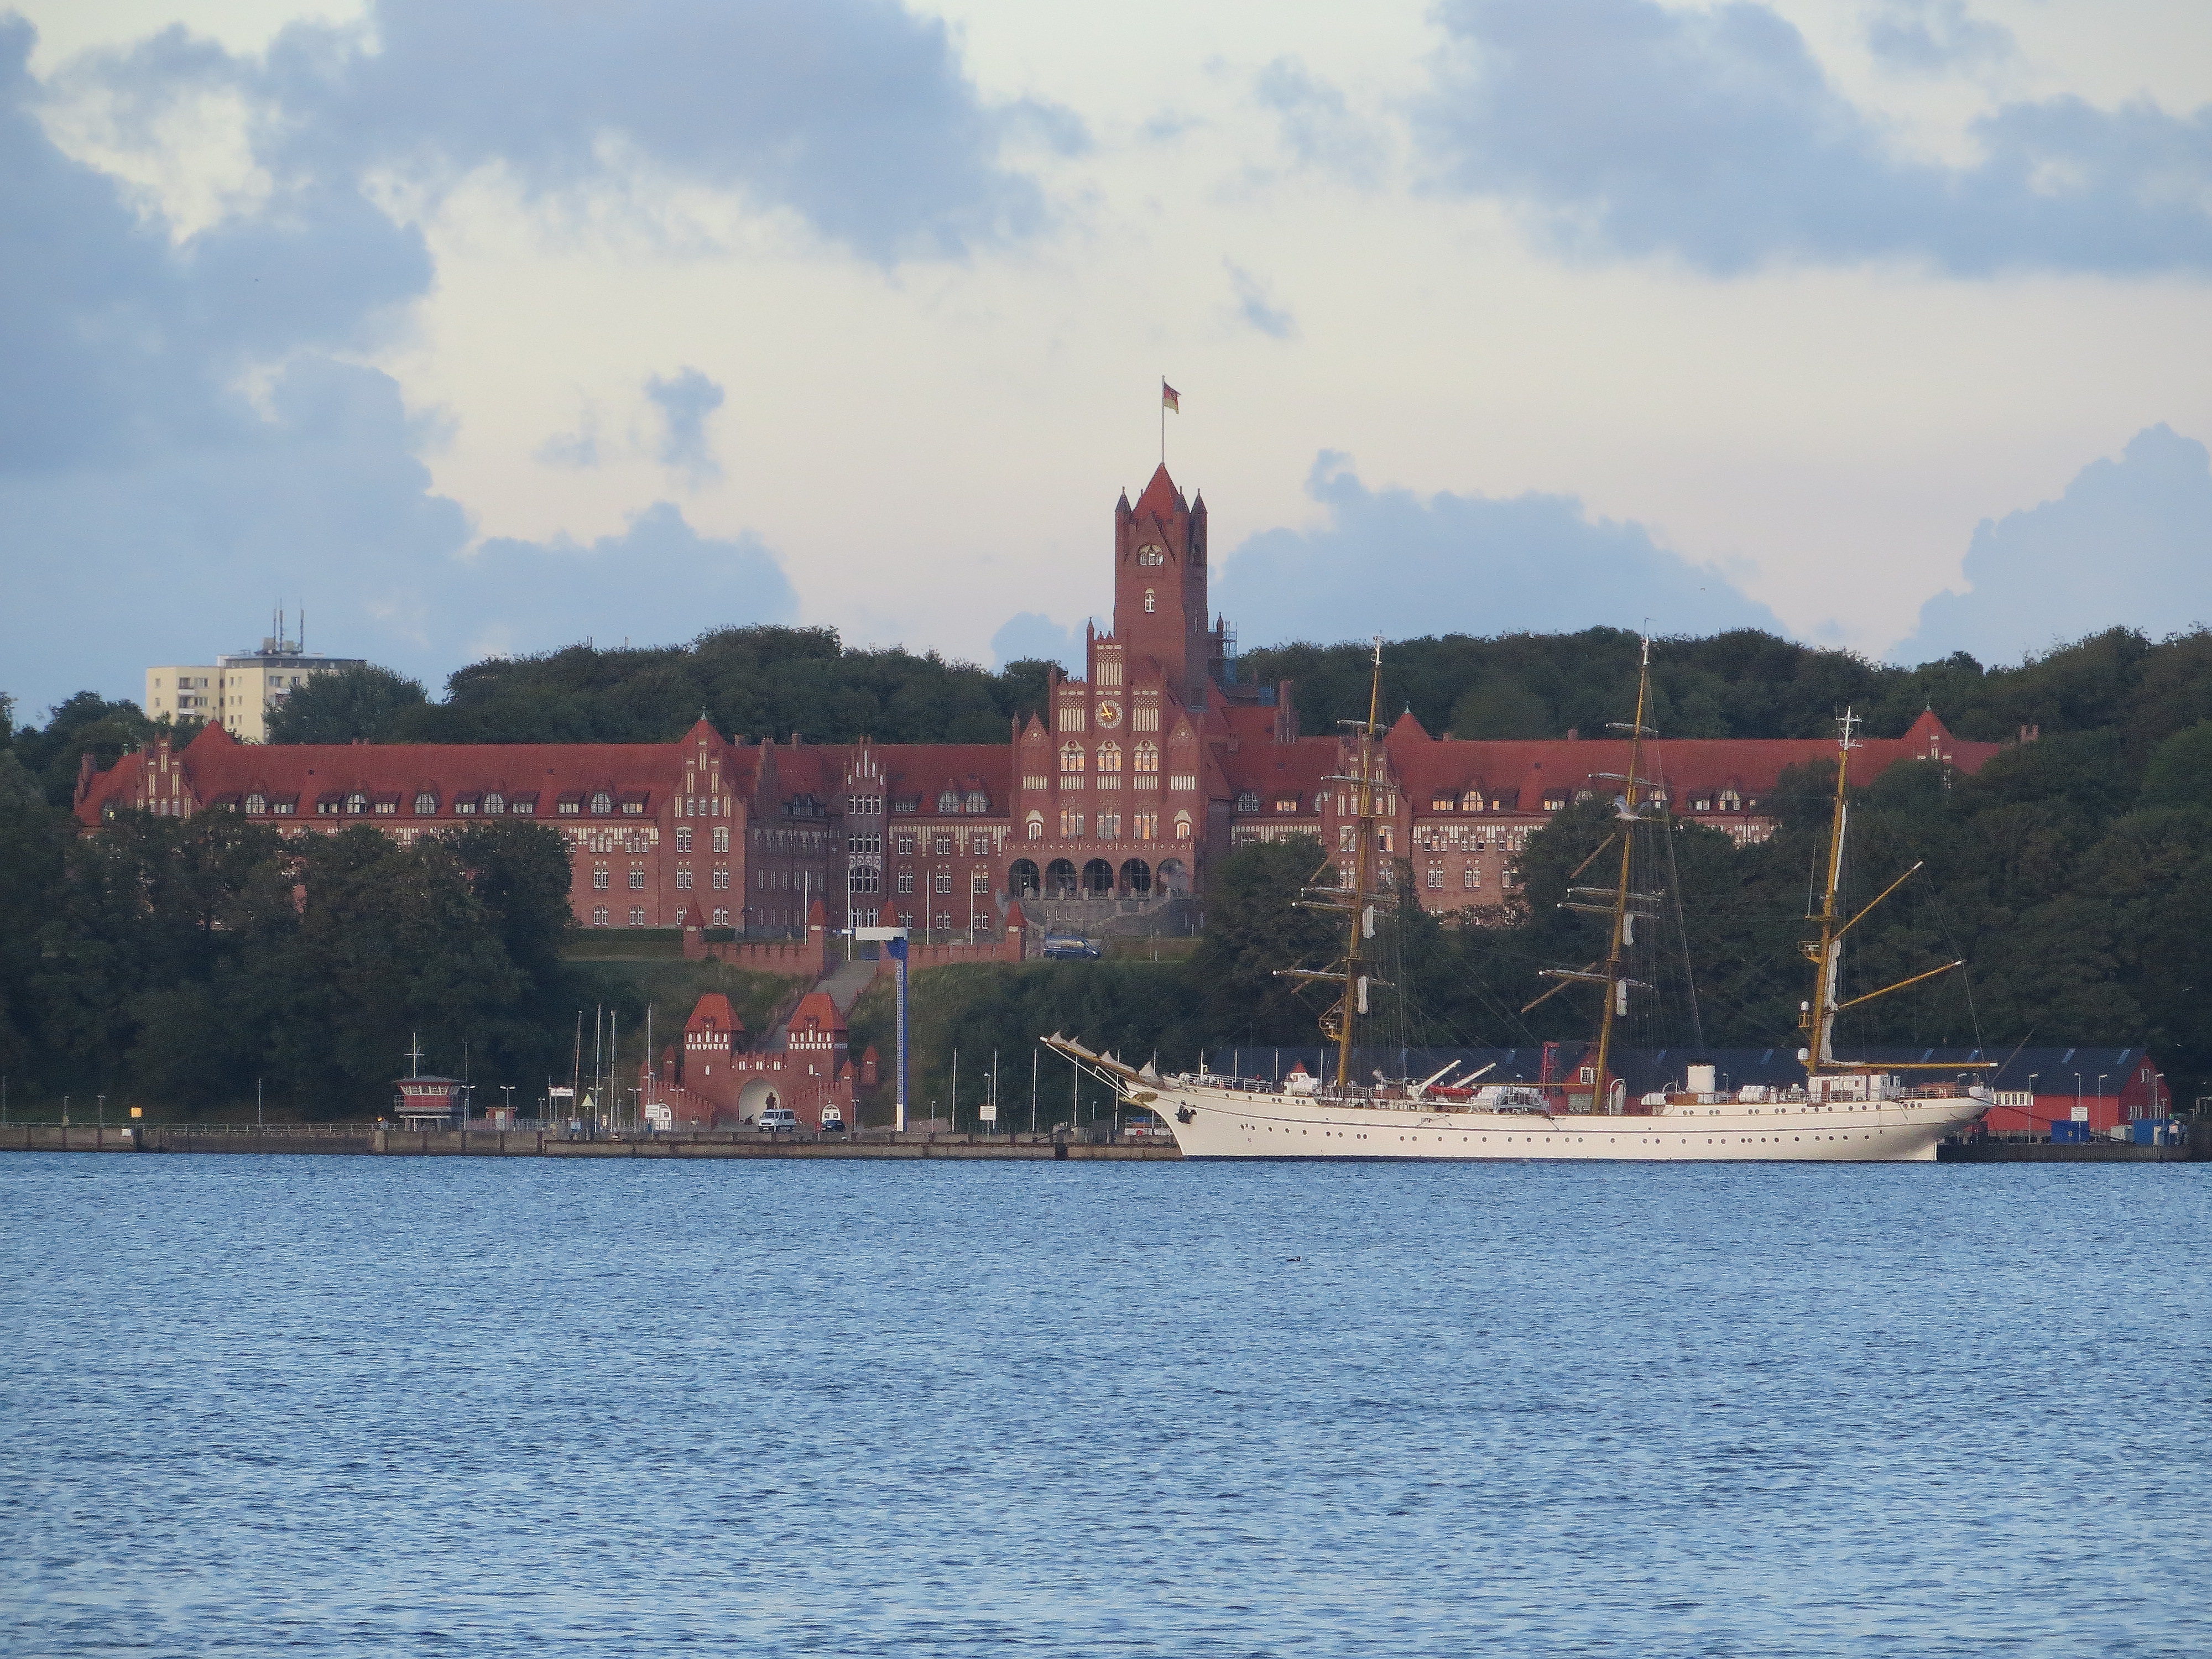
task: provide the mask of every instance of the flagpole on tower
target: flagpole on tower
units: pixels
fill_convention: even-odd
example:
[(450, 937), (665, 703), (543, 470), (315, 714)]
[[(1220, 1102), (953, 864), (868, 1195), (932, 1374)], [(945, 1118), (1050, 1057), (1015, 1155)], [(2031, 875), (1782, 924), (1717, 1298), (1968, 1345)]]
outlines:
[(1164, 446), (1165, 415), (1171, 410), (1179, 413), (1179, 393), (1162, 375), (1161, 379), (1160, 434), (1160, 465), (1164, 468)]

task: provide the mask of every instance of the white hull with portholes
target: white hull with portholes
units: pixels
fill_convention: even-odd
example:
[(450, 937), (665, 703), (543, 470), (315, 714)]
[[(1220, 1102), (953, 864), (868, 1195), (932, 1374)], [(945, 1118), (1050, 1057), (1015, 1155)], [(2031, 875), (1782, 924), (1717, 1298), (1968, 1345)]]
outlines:
[(1977, 1120), (1990, 1103), (1975, 1093), (1915, 1091), (1905, 1097), (1829, 1101), (1784, 1099), (1757, 1103), (1698, 1098), (1654, 1104), (1619, 1115), (1471, 1109), (1438, 1103), (1334, 1098), (1183, 1076), (1152, 1081), (1125, 1073), (1125, 1098), (1160, 1115), (1186, 1158), (1197, 1159), (1505, 1160), (1823, 1162), (1933, 1162), (1939, 1143)]

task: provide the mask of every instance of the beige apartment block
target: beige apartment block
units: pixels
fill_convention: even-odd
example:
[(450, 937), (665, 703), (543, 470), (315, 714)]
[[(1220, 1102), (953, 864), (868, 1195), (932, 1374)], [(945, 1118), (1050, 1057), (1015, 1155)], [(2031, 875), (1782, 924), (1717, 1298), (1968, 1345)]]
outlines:
[(258, 652), (220, 655), (214, 665), (163, 665), (147, 669), (143, 708), (149, 717), (218, 721), (231, 736), (242, 741), (265, 742), (268, 718), (295, 690), (315, 675), (365, 665), (365, 659), (304, 655), (300, 642), (284, 638), (280, 633), (264, 639)]

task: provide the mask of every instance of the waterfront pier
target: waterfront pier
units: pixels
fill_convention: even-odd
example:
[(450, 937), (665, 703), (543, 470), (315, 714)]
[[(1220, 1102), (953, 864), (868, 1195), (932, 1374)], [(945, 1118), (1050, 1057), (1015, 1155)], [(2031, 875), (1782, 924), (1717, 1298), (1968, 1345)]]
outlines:
[(1171, 1139), (1154, 1136), (1006, 1135), (863, 1132), (857, 1135), (769, 1135), (750, 1130), (682, 1132), (591, 1137), (549, 1129), (485, 1127), (422, 1129), (365, 1124), (204, 1125), (143, 1123), (124, 1126), (35, 1124), (0, 1127), (0, 1152), (267, 1153), (417, 1157), (534, 1157), (560, 1158), (754, 1159), (1037, 1161), (1176, 1161), (1181, 1157)]

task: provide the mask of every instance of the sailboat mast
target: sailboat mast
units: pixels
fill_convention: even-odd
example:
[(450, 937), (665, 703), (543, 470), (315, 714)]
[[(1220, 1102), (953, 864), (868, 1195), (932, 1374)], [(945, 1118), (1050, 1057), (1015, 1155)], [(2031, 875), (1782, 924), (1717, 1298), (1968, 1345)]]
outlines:
[(1648, 701), (1650, 652), (1648, 637), (1643, 641), (1635, 714), (1630, 732), (1631, 748), (1623, 799), (1620, 854), (1604, 975), (1607, 989), (1601, 1017), (1591, 1110), (1606, 1111), (1610, 1097), (1610, 1060), (1615, 1021), (1626, 1012), (1627, 984), (1623, 975), (1625, 951), (1630, 935), (1628, 921), (1634, 843), (1633, 823), (1639, 805), (1641, 750)]
[(1808, 951), (1815, 965), (1814, 994), (1800, 1023), (1808, 1034), (1808, 1065), (1814, 1066), (1832, 1063), (1832, 1029), (1839, 994), (1841, 939), (1838, 908), (1848, 814), (1846, 786), (1852, 731), (1857, 721), (1849, 706), (1839, 720), (1839, 741), (1832, 817), (1831, 841), (1819, 920), (1819, 944)]
[(1374, 836), (1373, 742), (1379, 715), (1381, 641), (1377, 635), (1373, 647), (1370, 708), (1361, 729), (1352, 803), (1356, 814), (1354, 866), (1344, 969), (1344, 1003), (1337, 1035), (1336, 1085), (1340, 1091), (1349, 1085), (1358, 1015), (1364, 1014), (1364, 979), (1362, 945), (1367, 923)]

